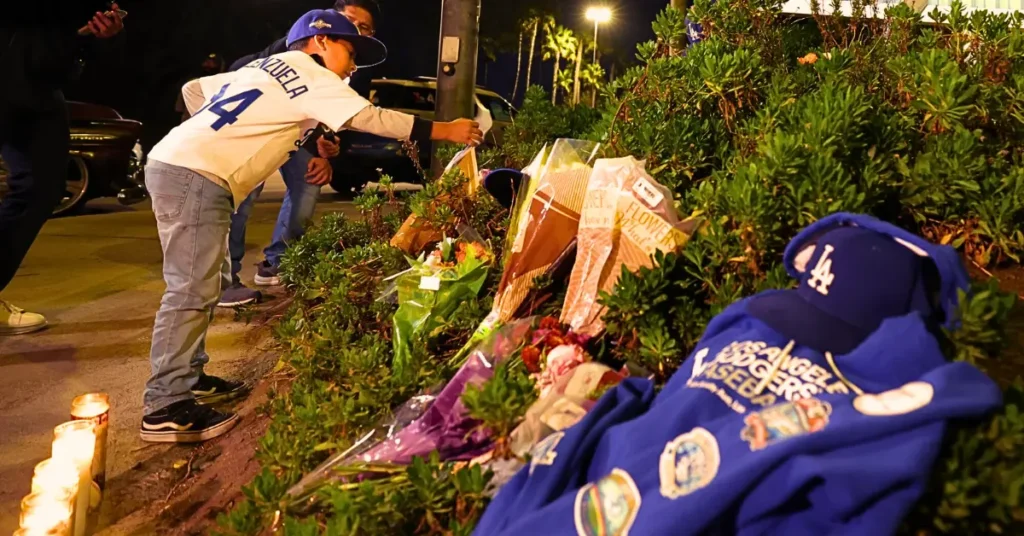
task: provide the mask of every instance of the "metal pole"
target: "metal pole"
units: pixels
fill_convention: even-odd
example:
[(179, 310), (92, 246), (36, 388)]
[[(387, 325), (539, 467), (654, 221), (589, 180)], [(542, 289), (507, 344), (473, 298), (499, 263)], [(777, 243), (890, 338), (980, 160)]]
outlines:
[(598, 56), (598, 39), (599, 23), (596, 19), (595, 21), (594, 42), (594, 46), (593, 63), (596, 64)]
[[(474, 118), (476, 110), (475, 91), (476, 87), (481, 0), (443, 0), (437, 74), (436, 121), (450, 121), (461, 118)], [(432, 162), (432, 171), (435, 177), (443, 170), (443, 164), (435, 157), (440, 144), (435, 141)]]

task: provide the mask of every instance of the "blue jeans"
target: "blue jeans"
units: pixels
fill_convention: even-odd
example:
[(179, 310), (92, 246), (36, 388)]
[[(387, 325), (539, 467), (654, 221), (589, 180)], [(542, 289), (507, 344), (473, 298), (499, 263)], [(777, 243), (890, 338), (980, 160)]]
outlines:
[(224, 255), (232, 210), (232, 195), (227, 189), (188, 169), (152, 161), (147, 165), (145, 182), (151, 198), (163, 253), (163, 275), (167, 286), (155, 319), (150, 358), (152, 373), (144, 392), (144, 412), (149, 415), (175, 402), (193, 398), (191, 390), (209, 358), (205, 350), (205, 340), (222, 287), (229, 283), (229, 266)]
[[(264, 249), (265, 261), (276, 268), (289, 243), (301, 237), (308, 222), (312, 219), (321, 187), (307, 183), (305, 179), (308, 163), (313, 156), (301, 148), (280, 168), (286, 188), (286, 195), (283, 201), (273, 233), (271, 244)], [(242, 202), (232, 217), (229, 245), (229, 253), (231, 261), (231, 275), (234, 282), (239, 282), (238, 275), (245, 252), (245, 239), (247, 223), (255, 203), (264, 188), (262, 184)]]

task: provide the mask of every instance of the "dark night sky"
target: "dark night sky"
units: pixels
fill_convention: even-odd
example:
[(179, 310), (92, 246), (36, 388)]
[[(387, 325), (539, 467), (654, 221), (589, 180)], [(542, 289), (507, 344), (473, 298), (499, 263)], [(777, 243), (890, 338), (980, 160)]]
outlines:
[[(219, 52), (230, 62), (242, 55), (260, 50), (287, 31), (292, 22), (306, 10), (331, 6), (331, 0), (177, 0), (169, 3), (152, 0), (120, 0), (121, 7), (129, 12), (123, 37), (106, 45), (88, 65), (82, 80), (67, 91), (69, 98), (106, 104), (117, 108), (123, 115), (146, 123), (144, 144), (147, 149), (175, 124), (174, 102), (182, 84), (190, 77), (208, 52)], [(616, 16), (611, 24), (602, 27), (601, 47), (609, 46), (623, 59), (632, 61), (636, 43), (652, 37), (650, 23), (669, 0), (482, 0), (481, 33), (515, 44), (515, 22), (532, 5), (554, 13), (561, 24), (586, 32), (591, 31), (582, 14), (587, 6), (600, 2), (613, 8)], [(388, 62), (374, 70), (376, 76), (405, 77), (435, 74), (441, 0), (380, 0), (383, 12), (377, 35), (390, 49)], [(486, 69), (488, 86), (509, 97), (515, 74), (515, 53), (504, 54)], [(551, 80), (550, 64), (540, 71), (535, 67), (534, 82)], [(479, 81), (483, 82), (484, 66), (481, 62)]]

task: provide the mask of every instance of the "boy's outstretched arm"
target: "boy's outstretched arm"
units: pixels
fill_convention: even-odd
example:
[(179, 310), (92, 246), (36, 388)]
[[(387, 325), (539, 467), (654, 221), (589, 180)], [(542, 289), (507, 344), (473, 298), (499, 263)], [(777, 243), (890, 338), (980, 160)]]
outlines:
[(345, 124), (345, 128), (369, 133), (384, 137), (401, 140), (408, 139), (422, 144), (430, 140), (442, 140), (462, 144), (479, 145), (483, 140), (483, 133), (476, 122), (466, 119), (462, 119), (450, 122), (437, 122), (425, 120), (412, 115), (368, 105)]

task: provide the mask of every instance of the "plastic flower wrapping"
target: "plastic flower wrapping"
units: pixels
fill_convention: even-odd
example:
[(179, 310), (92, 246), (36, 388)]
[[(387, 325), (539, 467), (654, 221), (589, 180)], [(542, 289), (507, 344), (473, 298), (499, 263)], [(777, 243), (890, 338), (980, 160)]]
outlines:
[(403, 375), (410, 362), (412, 345), (419, 335), (428, 334), (446, 325), (446, 321), (463, 301), (475, 298), (483, 286), (493, 259), (490, 250), (471, 229), (458, 239), (444, 238), (430, 254), (423, 254), (417, 260), (409, 259), (410, 269), (395, 276), (395, 285), (399, 306), (393, 318), (393, 345), (394, 349), (393, 370), (396, 375)]

